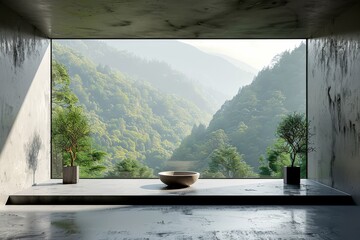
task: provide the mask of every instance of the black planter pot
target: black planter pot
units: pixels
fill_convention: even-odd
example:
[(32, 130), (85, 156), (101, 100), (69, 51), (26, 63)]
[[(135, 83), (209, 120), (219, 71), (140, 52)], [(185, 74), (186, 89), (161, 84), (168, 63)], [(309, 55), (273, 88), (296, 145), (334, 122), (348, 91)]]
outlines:
[(284, 167), (284, 172), (283, 176), (284, 178), (284, 182), (285, 184), (300, 185), (300, 167)]

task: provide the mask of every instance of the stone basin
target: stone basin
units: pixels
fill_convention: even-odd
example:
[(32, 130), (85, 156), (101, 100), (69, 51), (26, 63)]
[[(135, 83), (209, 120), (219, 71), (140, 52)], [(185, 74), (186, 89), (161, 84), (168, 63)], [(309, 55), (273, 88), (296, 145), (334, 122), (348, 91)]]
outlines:
[(196, 182), (200, 175), (201, 174), (197, 172), (187, 171), (166, 171), (164, 172), (160, 172), (159, 175), (161, 181), (165, 184), (171, 187), (187, 187), (191, 185)]

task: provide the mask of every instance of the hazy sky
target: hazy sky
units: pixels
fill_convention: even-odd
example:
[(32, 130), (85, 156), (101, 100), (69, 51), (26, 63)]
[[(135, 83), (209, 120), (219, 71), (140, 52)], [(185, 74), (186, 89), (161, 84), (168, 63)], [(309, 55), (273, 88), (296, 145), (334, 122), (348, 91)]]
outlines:
[(230, 39), (228, 40), (179, 40), (185, 43), (190, 44), (206, 52), (211, 53), (218, 53), (226, 55), (244, 62), (248, 64), (258, 70), (260, 70), (264, 67), (269, 65), (274, 56), (286, 50), (291, 50), (300, 44), (303, 40), (237, 40)]

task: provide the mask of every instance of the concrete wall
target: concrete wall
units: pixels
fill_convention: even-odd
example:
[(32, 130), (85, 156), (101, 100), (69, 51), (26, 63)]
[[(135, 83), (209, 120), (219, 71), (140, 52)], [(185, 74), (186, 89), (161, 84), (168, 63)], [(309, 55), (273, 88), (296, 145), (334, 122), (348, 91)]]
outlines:
[(0, 3), (0, 205), (4, 204), (8, 195), (50, 178), (50, 44), (49, 39), (44, 37), (33, 27)]
[(309, 153), (309, 178), (318, 180), (328, 185), (352, 194), (356, 202), (360, 204), (360, 14), (360, 4), (350, 10), (335, 18), (328, 26), (324, 26), (323, 32), (319, 33), (320, 37), (309, 40), (308, 77), (308, 107), (311, 131), (316, 135), (311, 139), (317, 151)]

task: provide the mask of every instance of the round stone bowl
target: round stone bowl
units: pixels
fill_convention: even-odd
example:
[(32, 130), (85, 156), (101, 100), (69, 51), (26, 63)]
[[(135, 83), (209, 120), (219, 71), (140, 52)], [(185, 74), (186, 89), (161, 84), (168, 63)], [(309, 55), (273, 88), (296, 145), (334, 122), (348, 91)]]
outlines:
[(161, 181), (165, 184), (171, 187), (187, 187), (191, 185), (197, 181), (201, 173), (189, 171), (166, 171), (164, 172), (160, 172), (159, 175)]

